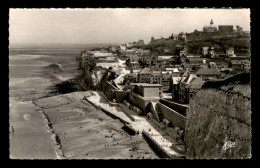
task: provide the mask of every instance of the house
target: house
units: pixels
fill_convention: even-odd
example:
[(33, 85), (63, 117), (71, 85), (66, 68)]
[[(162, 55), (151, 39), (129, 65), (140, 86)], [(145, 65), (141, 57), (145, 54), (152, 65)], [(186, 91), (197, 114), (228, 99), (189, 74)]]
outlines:
[(180, 58), (180, 64), (186, 63), (187, 60), (185, 55), (181, 55)]
[(218, 32), (225, 33), (230, 33), (234, 31), (233, 29), (233, 25), (218, 25)]
[(195, 74), (199, 77), (202, 78), (203, 81), (209, 81), (207, 80), (218, 79), (220, 77), (220, 73), (215, 69), (217, 68), (212, 68), (202, 67), (204, 68), (200, 68)]
[(134, 54), (130, 55), (129, 58), (130, 62), (137, 61), (137, 63), (140, 59), (140, 57), (138, 55)]
[(250, 72), (250, 61), (248, 60), (231, 60), (232, 70), (234, 72), (240, 72), (244, 71), (246, 72)]
[(178, 40), (186, 40), (186, 34), (182, 32), (181, 32), (178, 37)]
[(209, 47), (203, 47), (202, 50), (202, 56), (204, 56), (204, 57), (208, 55), (208, 51)]
[(136, 43), (139, 45), (145, 45), (144, 40), (140, 40)]
[(165, 68), (166, 72), (168, 72), (172, 74), (172, 76), (177, 77), (181, 76), (180, 75), (180, 73), (178, 69), (179, 68)]
[(229, 63), (225, 61), (218, 61), (217, 63), (216, 61), (217, 70), (219, 70), (223, 68), (225, 69), (230, 67), (230, 63)]
[(150, 50), (136, 49), (135, 54), (140, 55), (138, 56), (149, 55), (150, 51)]
[(209, 62), (210, 69), (211, 68), (217, 69), (216, 63), (214, 62)]
[(186, 77), (191, 74), (190, 69), (191, 68), (186, 68), (181, 75), (182, 77)]
[(188, 69), (186, 68), (191, 69), (192, 68), (192, 64), (187, 63), (183, 63), (185, 64), (182, 64), (184, 69)]
[(173, 56), (158, 56), (157, 62), (158, 61), (159, 62), (166, 61), (172, 59)]
[(137, 73), (129, 73), (131, 74), (126, 74), (124, 79), (123, 84), (130, 83), (137, 83)]
[(126, 51), (127, 47), (124, 45), (120, 45), (118, 50), (119, 50), (120, 53), (124, 53)]
[(179, 100), (179, 84), (182, 77), (171, 77), (170, 84), (170, 89), (172, 92), (172, 99), (175, 100)]
[(134, 61), (129, 63), (129, 67), (133, 69), (139, 69), (140, 67), (140, 63), (138, 61)]
[(178, 34), (173, 34), (173, 40), (176, 41), (178, 40)]
[(126, 49), (125, 52), (126, 56), (128, 56), (133, 55), (136, 51), (137, 50), (131, 49)]
[(172, 76), (175, 77), (179, 77), (180, 76), (180, 72), (179, 72), (178, 68), (173, 68)]
[(238, 25), (235, 27), (237, 28), (237, 32), (241, 33), (242, 31), (243, 33), (243, 28)]
[(132, 54), (134, 55), (130, 55), (128, 60), (126, 62), (126, 66), (127, 64), (130, 68), (135, 69), (139, 69), (140, 67), (139, 59), (140, 61), (140, 59), (138, 55)]
[(184, 78), (180, 79), (179, 94), (179, 101), (182, 103), (189, 103), (189, 100), (193, 97), (194, 97), (196, 93), (200, 90), (204, 83), (201, 78), (198, 77), (194, 74), (190, 74), (186, 77), (182, 77)]
[(114, 46), (112, 46), (108, 48), (108, 51), (113, 52), (113, 53), (117, 51), (117, 48)]
[(127, 49), (131, 49), (133, 46), (133, 44), (131, 43), (127, 43), (129, 44), (126, 44)]
[(134, 96), (136, 94), (142, 97), (155, 98), (160, 98), (160, 97), (162, 93), (162, 85), (158, 84), (139, 83), (132, 83), (130, 84), (131, 86), (131, 92)]
[(232, 48), (231, 46), (227, 51), (226, 49), (226, 56), (231, 57), (235, 57), (234, 50), (233, 46)]
[(162, 89), (166, 91), (167, 90), (169, 90), (170, 82), (171, 73), (167, 72), (162, 72)]
[(138, 82), (141, 83), (159, 84), (162, 84), (162, 71), (159, 71), (153, 70), (150, 68), (144, 68), (143, 71), (142, 69), (138, 75)]
[(215, 53), (214, 48), (213, 46), (209, 47), (203, 47), (202, 50), (202, 56), (204, 57), (208, 57), (212, 58), (215, 57)]
[(142, 61), (144, 65), (149, 65), (147, 66), (154, 65), (157, 63), (157, 56), (154, 55), (144, 54), (141, 56), (141, 61)]
[(187, 55), (187, 51), (185, 50), (181, 50), (179, 54), (179, 56), (183, 56), (186, 57)]

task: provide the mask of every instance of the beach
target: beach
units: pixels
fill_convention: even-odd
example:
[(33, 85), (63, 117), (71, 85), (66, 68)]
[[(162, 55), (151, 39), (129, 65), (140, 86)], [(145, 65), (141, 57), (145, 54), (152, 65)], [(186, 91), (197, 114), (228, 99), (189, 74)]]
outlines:
[[(71, 159), (133, 159), (150, 158), (154, 159), (159, 158), (142, 136), (139, 135), (133, 136), (123, 129), (124, 124), (117, 120), (107, 115), (102, 111), (94, 107), (82, 98), (90, 93), (81, 91), (63, 94), (58, 91), (55, 85), (74, 78), (81, 73), (78, 70), (78, 63), (74, 59), (76, 55), (73, 50), (70, 56), (66, 51), (64, 55), (51, 54), (46, 48), (46, 54), (41, 50), (32, 49), (36, 52), (26, 50), (26, 52), (16, 53), (9, 54), (9, 92), (10, 110), (9, 114), (10, 134), (10, 158), (15, 159), (58, 159), (62, 158)], [(20, 50), (25, 52), (25, 49)]]
[[(56, 159), (57, 156), (53, 148), (53, 145), (49, 134), (47, 131), (42, 114), (38, 110), (40, 109), (32, 103), (32, 101), (43, 97), (46, 97), (57, 94), (55, 87), (56, 84), (74, 77), (77, 75), (77, 63), (71, 59), (75, 56), (66, 57), (62, 57), (50, 55), (44, 55), (45, 53), (40, 52), (32, 53), (24, 53), (24, 47), (16, 53), (11, 53), (9, 56), (9, 107), (10, 141), (10, 158), (19, 159)], [(56, 67), (49, 67), (49, 66), (57, 63), (61, 63), (62, 71)]]

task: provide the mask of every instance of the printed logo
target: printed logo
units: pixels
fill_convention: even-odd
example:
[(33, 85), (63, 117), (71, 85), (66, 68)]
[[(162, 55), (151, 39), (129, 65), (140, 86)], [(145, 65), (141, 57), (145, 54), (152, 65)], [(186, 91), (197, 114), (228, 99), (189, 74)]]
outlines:
[(224, 150), (231, 149), (229, 148), (234, 148), (235, 146), (235, 142), (234, 142), (229, 141), (225, 143), (223, 147)]

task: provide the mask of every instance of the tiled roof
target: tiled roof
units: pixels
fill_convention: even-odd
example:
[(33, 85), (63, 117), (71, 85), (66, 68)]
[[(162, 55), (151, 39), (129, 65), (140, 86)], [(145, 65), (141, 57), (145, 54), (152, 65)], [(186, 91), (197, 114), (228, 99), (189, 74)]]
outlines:
[(132, 47), (134, 45), (132, 44), (126, 44), (127, 47)]
[(97, 52), (92, 54), (96, 57), (110, 57), (114, 55), (112, 53), (102, 52)]
[(190, 74), (190, 75), (186, 77), (186, 78), (183, 82), (187, 84), (191, 84), (189, 83), (194, 79), (192, 78), (196, 78), (198, 77), (194, 74)]
[(184, 82), (186, 84), (186, 88), (201, 88), (204, 83), (201, 78), (200, 78), (195, 75), (194, 77), (194, 74), (192, 74), (187, 77), (186, 78), (186, 79), (181, 82)]
[(173, 56), (158, 56), (158, 60), (161, 60), (159, 61), (164, 60), (171, 59)]
[(177, 84), (178, 84), (179, 80), (180, 82), (182, 77), (172, 77), (172, 81), (174, 85)]
[(149, 68), (143, 68), (145, 69), (141, 70), (140, 74), (147, 74), (151, 73), (151, 69)]
[(163, 86), (159, 84), (155, 84), (143, 83), (132, 83), (129, 85), (134, 85), (146, 87), (161, 87)]
[(127, 74), (126, 77), (137, 77), (137, 73), (129, 73), (131, 74)]
[(251, 62), (248, 60), (231, 60), (231, 64), (249, 64)]
[(219, 73), (216, 69), (212, 68), (203, 68), (199, 69), (196, 73), (198, 75), (205, 75), (203, 74), (208, 75), (206, 74), (212, 75), (219, 74)]

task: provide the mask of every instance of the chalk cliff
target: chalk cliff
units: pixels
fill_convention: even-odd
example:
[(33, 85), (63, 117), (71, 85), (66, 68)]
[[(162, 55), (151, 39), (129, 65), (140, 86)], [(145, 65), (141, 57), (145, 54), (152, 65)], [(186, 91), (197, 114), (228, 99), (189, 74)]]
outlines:
[[(225, 80), (216, 82), (209, 82), (204, 85), (203, 89), (198, 92), (194, 98), (190, 102), (188, 110), (187, 108), (186, 117), (187, 117), (185, 134), (186, 156), (188, 158), (220, 158), (251, 158), (251, 97), (250, 74), (240, 74)], [(232, 142), (233, 144), (232, 148), (224, 149), (224, 148), (228, 141)]]
[(84, 87), (87, 89), (98, 90), (102, 90), (106, 81), (114, 80), (117, 74), (112, 70), (114, 69), (108, 69), (100, 67), (93, 66), (87, 65), (84, 71), (83, 75)]

